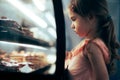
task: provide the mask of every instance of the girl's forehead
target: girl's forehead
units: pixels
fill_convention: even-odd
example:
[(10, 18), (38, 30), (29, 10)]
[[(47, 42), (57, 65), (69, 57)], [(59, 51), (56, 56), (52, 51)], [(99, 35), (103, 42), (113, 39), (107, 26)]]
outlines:
[(68, 9), (68, 13), (69, 17), (72, 16), (78, 16), (78, 14), (74, 12), (70, 9)]

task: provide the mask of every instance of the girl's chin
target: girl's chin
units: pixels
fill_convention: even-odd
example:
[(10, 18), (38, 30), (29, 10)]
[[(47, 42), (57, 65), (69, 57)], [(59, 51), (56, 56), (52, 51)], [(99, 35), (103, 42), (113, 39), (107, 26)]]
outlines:
[(85, 36), (85, 34), (81, 34), (78, 32), (74, 31), (79, 37), (84, 38)]
[(80, 34), (76, 33), (79, 37), (83, 38), (87, 37), (83, 34)]

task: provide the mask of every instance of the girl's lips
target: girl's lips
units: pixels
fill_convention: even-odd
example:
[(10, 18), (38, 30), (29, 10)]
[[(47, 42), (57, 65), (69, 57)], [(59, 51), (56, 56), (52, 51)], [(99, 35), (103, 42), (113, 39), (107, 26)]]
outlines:
[(75, 30), (73, 31), (76, 33), (77, 33)]
[(74, 28), (73, 31), (77, 34), (76, 30)]
[(73, 31), (76, 33), (77, 33), (75, 30)]

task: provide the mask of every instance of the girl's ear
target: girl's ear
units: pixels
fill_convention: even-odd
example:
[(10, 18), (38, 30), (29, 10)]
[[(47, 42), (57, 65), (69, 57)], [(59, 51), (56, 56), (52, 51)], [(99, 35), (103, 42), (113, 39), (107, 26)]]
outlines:
[(89, 20), (93, 20), (91, 19), (95, 18), (95, 16), (91, 14), (89, 14), (88, 17)]
[(88, 14), (88, 19), (91, 24), (95, 23), (96, 21), (96, 17), (94, 15), (90, 14), (89, 16)]

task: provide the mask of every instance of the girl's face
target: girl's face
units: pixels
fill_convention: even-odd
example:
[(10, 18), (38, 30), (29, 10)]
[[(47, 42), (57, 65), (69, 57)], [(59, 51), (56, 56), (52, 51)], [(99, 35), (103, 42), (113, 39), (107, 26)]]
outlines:
[(70, 19), (71, 19), (72, 22), (71, 27), (80, 37), (87, 37), (91, 31), (92, 30), (94, 29), (93, 20), (89, 20), (91, 19), (87, 17), (82, 17), (76, 13), (72, 11), (69, 9), (68, 11), (69, 15), (68, 13)]

